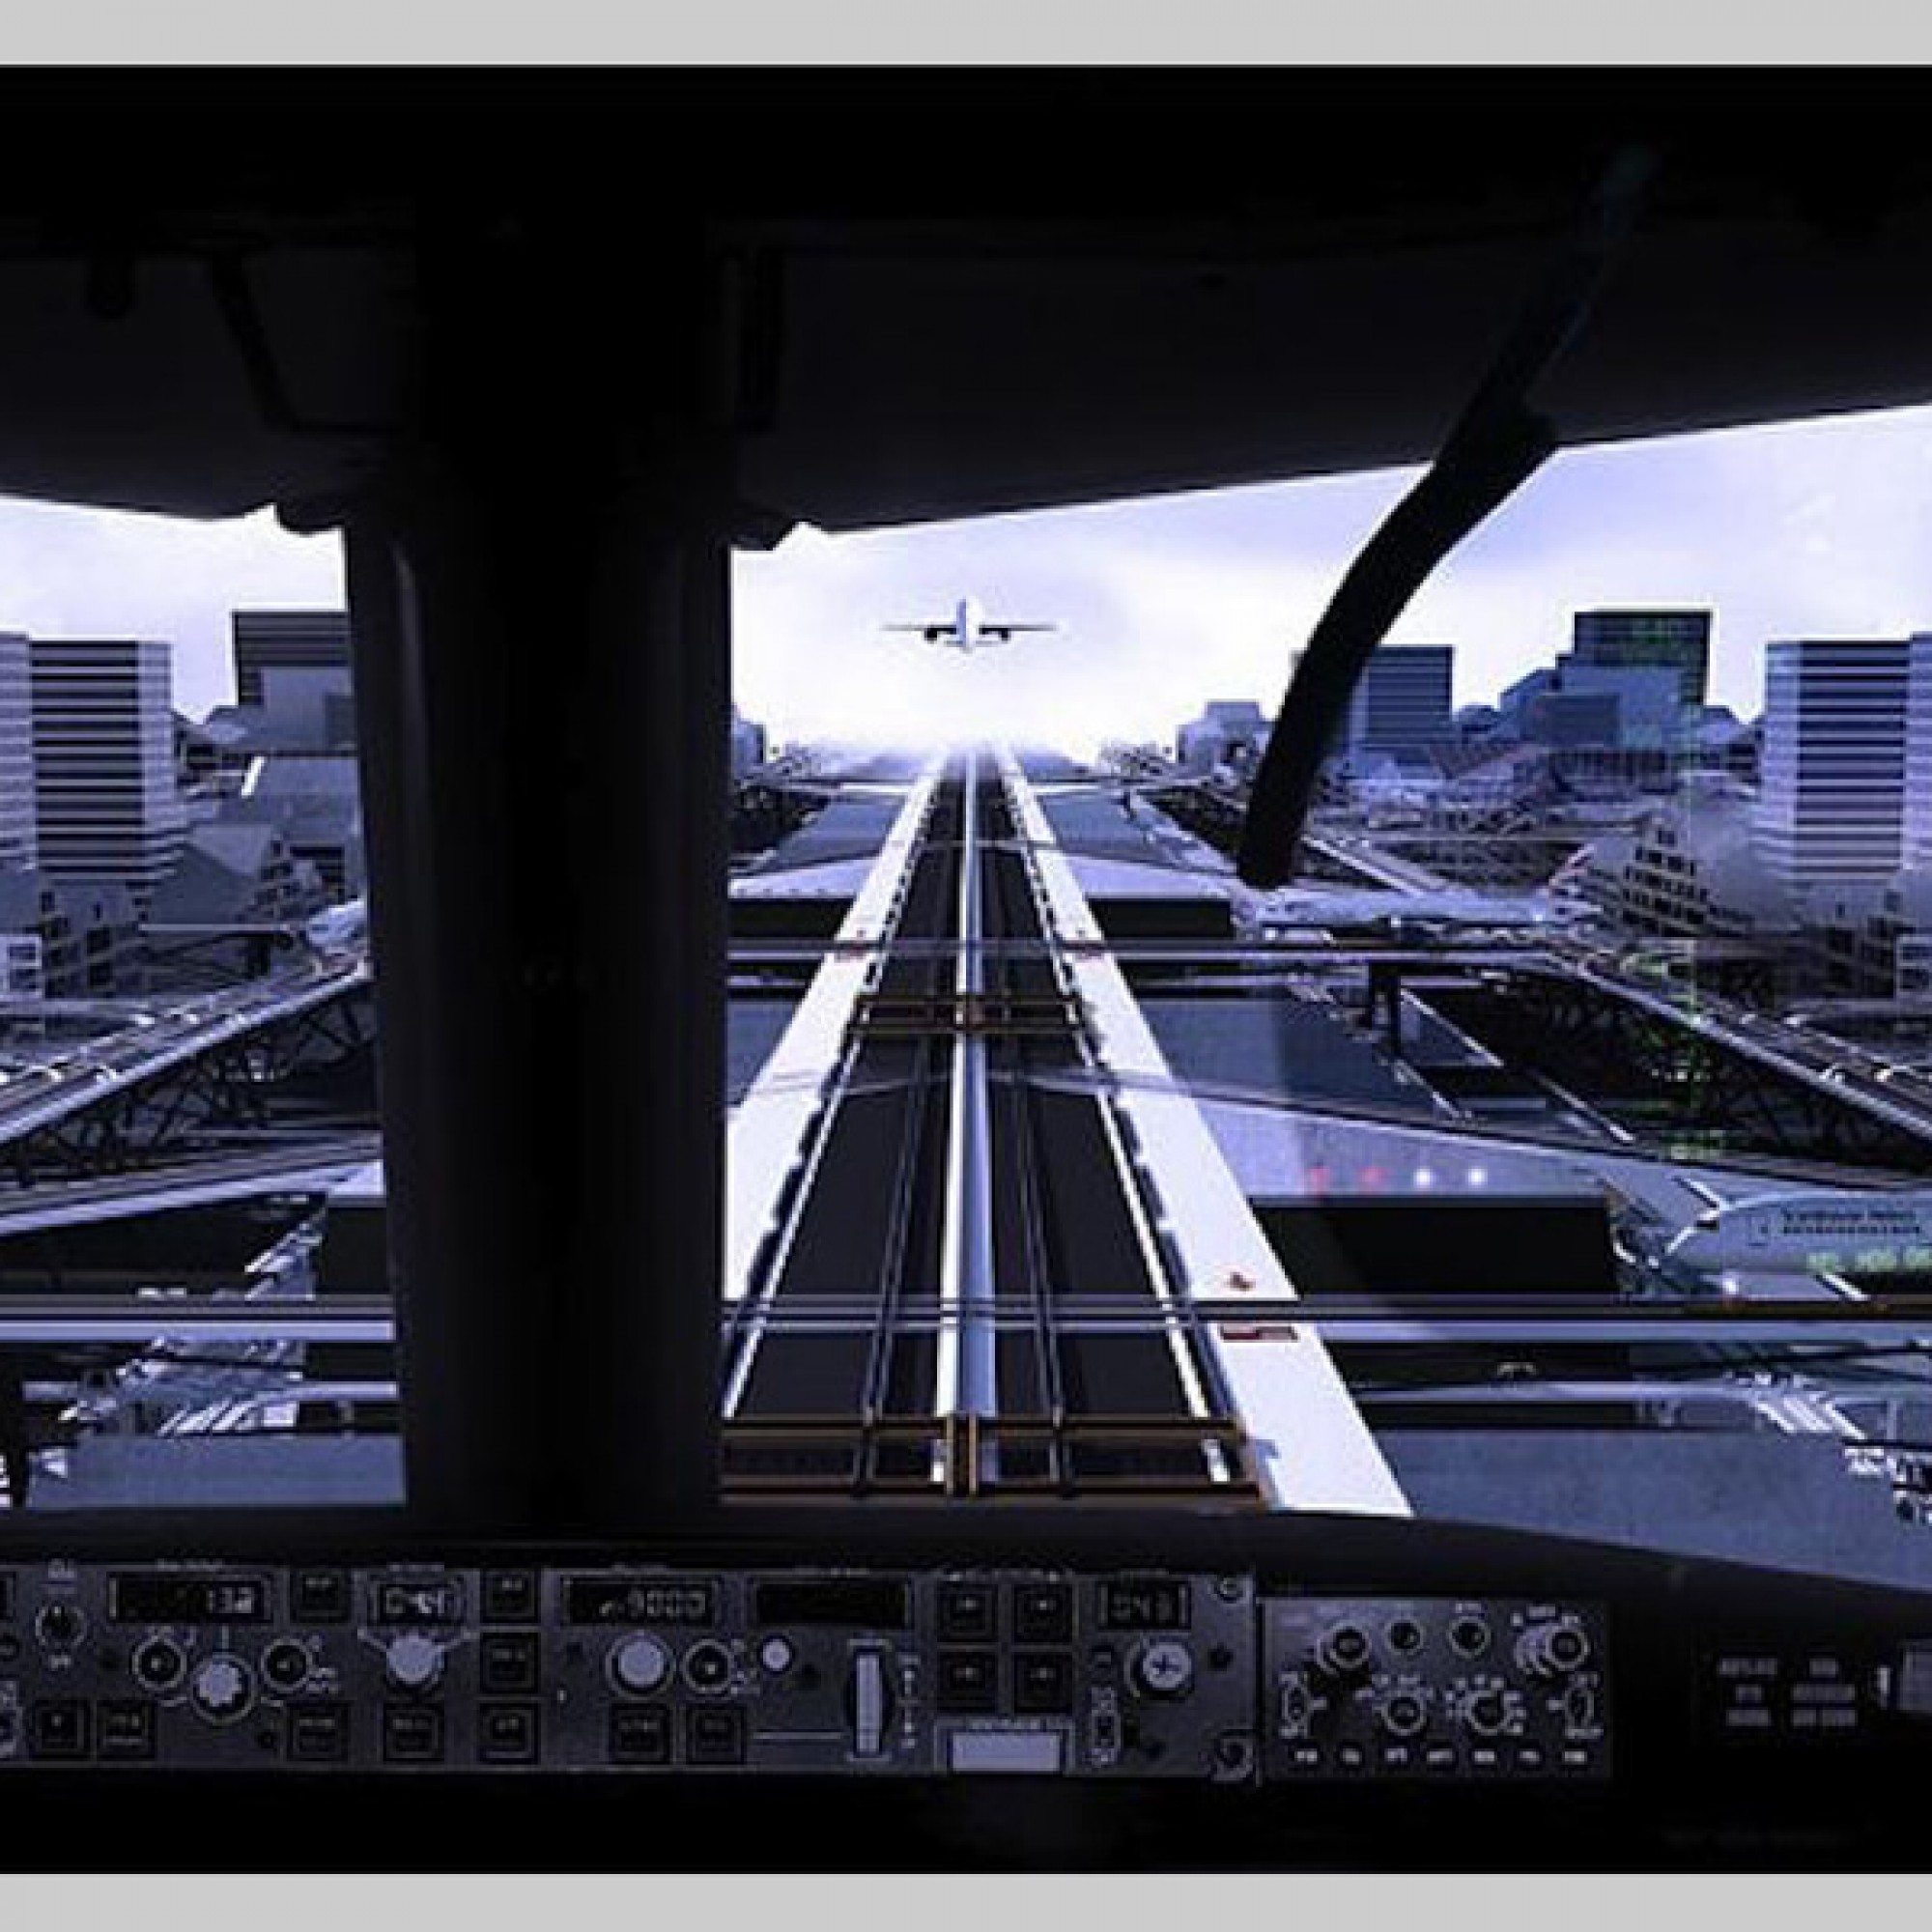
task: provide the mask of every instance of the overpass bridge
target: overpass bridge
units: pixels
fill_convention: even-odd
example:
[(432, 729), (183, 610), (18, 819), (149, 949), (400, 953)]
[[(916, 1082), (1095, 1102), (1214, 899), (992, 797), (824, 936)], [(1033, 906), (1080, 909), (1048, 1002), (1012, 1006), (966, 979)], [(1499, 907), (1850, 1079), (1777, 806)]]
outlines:
[(273, 1194), (322, 1194), (381, 1156), (381, 1134), (369, 1132), (303, 1135), (289, 1144), (222, 1151), (156, 1168), (88, 1179), (38, 1184), (12, 1194), (0, 1189), (0, 1237), (129, 1219), (160, 1212), (179, 1212)]
[(258, 1116), (263, 1091), (305, 1059), (338, 1057), (366, 1047), (374, 1034), (371, 968), (365, 954), (307, 959), (293, 969), (136, 1017), (118, 1031), (86, 1039), (0, 1075), (0, 1163), (25, 1184), (47, 1167), (99, 1171), (146, 1156), (183, 1127), (209, 1121), (247, 1122)]

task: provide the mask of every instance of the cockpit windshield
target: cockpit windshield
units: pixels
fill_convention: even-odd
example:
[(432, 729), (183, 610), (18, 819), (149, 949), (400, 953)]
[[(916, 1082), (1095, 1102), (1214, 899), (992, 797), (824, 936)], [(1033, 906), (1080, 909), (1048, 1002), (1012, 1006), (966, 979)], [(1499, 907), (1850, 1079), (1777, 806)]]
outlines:
[[(1323, 763), (1294, 878), (1249, 887), (1235, 863), (1283, 677), (1343, 570), (1414, 472), (1365, 474), (834, 538), (805, 529), (734, 567), (727, 1170), (719, 1389), (725, 1499), (1149, 1502), (1224, 1512), (1331, 1510), (1495, 1524), (1925, 1585), (1932, 1577), (1932, 591), (1918, 536), (1932, 482), (1932, 412), (1912, 410), (1565, 452), (1435, 574), (1366, 666)], [(348, 618), (333, 543), (2, 505), (0, 532), (22, 555), (0, 646), (0, 1442), (12, 1508), (392, 1502), (402, 1495), (395, 1332), (372, 1047), (377, 1025)]]

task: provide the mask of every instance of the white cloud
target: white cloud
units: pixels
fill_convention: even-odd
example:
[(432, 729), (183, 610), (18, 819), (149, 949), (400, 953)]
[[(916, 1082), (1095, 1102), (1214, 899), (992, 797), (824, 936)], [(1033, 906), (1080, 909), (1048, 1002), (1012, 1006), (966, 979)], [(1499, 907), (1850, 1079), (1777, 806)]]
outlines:
[(175, 704), (196, 716), (232, 696), (229, 613), (254, 604), (340, 608), (345, 595), (339, 543), (333, 537), (298, 538), (282, 529), (269, 513), (215, 524), (39, 503), (0, 500), (0, 629), (52, 637), (133, 637), (160, 639), (174, 643)]
[[(1078, 751), (1111, 735), (1164, 737), (1208, 696), (1276, 699), (1297, 649), (1360, 545), (1417, 472), (1411, 470), (1228, 491), (834, 539), (808, 532), (738, 564), (738, 677), (743, 703), (785, 737), (876, 723), (878, 736), (952, 736), (969, 729), (1028, 727)], [(1712, 697), (1750, 714), (1761, 704), (1763, 643), (1787, 635), (1896, 635), (1932, 626), (1932, 408), (1565, 451), (1534, 478), (1426, 582), (1391, 635), (1458, 644), (1458, 702), (1486, 699), (1564, 646), (1574, 611), (1599, 604), (1683, 604), (1716, 609)], [(970, 591), (995, 611), (1060, 617), (1066, 636), (961, 664), (917, 641), (877, 639), (879, 621), (942, 613)]]
[[(993, 730), (1087, 748), (1111, 735), (1161, 737), (1212, 696), (1275, 701), (1291, 661), (1354, 554), (1416, 471), (1304, 481), (839, 537), (798, 531), (774, 553), (740, 556), (734, 572), (736, 685), (742, 707), (784, 737), (941, 738)], [(1894, 635), (1932, 627), (1932, 408), (1565, 452), (1528, 484), (1426, 583), (1393, 635), (1458, 644), (1458, 701), (1485, 698), (1562, 647), (1574, 610), (1595, 604), (1686, 602), (1718, 611), (1713, 696), (1749, 713), (1761, 700), (1763, 642), (1784, 635)], [(220, 525), (0, 501), (0, 627), (54, 635), (147, 635), (175, 642), (177, 702), (196, 713), (229, 696), (228, 612), (246, 604), (338, 604), (343, 594), (339, 544), (288, 535), (266, 515)], [(880, 633), (883, 623), (945, 614), (971, 593), (993, 614), (1056, 619), (1062, 632), (969, 660)]]

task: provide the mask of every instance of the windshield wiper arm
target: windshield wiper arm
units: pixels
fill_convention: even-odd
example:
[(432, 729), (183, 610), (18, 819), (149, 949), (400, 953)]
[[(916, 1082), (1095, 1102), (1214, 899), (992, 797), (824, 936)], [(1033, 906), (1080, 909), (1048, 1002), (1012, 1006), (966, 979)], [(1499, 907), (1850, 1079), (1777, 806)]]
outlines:
[(1556, 429), (1530, 402), (1534, 387), (1576, 335), (1634, 222), (1657, 163), (1648, 149), (1630, 147), (1618, 152), (1592, 192), (1582, 219), (1526, 303), (1501, 351), (1452, 429), (1427, 473), (1394, 508), (1354, 560), (1312, 634), (1288, 688), (1251, 793), (1237, 857), (1239, 877), (1263, 890), (1285, 884), (1294, 873), (1301, 835), (1323, 759), (1367, 659), (1437, 563), (1545, 462), (1557, 446)]

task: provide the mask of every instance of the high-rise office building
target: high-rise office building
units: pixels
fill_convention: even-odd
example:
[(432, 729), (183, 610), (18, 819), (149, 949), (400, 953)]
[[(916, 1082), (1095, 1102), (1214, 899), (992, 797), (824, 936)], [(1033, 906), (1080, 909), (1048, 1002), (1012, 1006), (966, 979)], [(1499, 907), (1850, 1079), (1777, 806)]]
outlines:
[(140, 898), (175, 864), (185, 837), (186, 816), (178, 792), (174, 759), (170, 647), (163, 642), (128, 640), (34, 640), (29, 643), (33, 781), (40, 868), (49, 877), (122, 881)]
[(276, 669), (308, 674), (304, 677), (287, 680), (291, 688), (323, 686), (347, 691), (351, 663), (351, 634), (346, 611), (322, 610), (259, 610), (235, 611), (232, 615), (233, 657), (238, 705), (262, 707), (270, 701), (268, 674)]
[(0, 634), (0, 871), (31, 869), (38, 865), (38, 839), (36, 824), (29, 638), (19, 634)]
[(232, 617), (237, 703), (210, 715), (205, 727), (233, 738), (237, 747), (250, 753), (269, 752), (352, 752), (355, 741), (351, 634), (348, 618), (342, 611), (237, 611)]
[(1447, 644), (1384, 644), (1371, 655), (1357, 682), (1336, 749), (1350, 754), (1382, 753), (1397, 755), (1424, 755), (1455, 739), (1452, 699), (1454, 647)]
[(1902, 831), (1902, 864), (1906, 868), (1932, 874), (1932, 634), (1918, 634), (1908, 642), (1907, 729), (1904, 817)]
[(1677, 671), (1683, 704), (1699, 708), (1707, 701), (1711, 611), (1699, 610), (1609, 610), (1579, 611), (1574, 615), (1572, 658), (1578, 665), (1630, 668), (1666, 667)]
[(1773, 871), (1786, 884), (1889, 876), (1900, 867), (1907, 783), (1906, 732), (1909, 647), (1903, 640), (1780, 640), (1768, 645), (1760, 795), (1754, 830), (1759, 849)]

